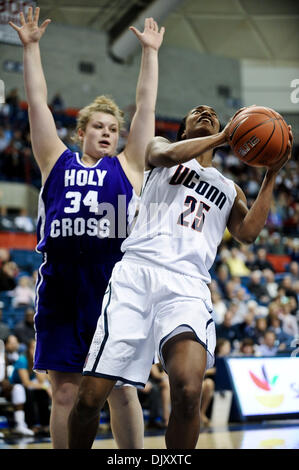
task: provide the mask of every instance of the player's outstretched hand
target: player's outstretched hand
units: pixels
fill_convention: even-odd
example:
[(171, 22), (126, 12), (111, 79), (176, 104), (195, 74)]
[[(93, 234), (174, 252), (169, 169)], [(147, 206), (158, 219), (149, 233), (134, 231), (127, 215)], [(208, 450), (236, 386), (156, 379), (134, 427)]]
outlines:
[(293, 138), (292, 129), (290, 125), (288, 126), (289, 132), (289, 139), (288, 144), (286, 150), (284, 154), (278, 162), (274, 165), (265, 168), (267, 168), (269, 173), (275, 174), (278, 173), (283, 166), (289, 161), (292, 155), (293, 142)]
[(160, 32), (157, 22), (152, 18), (146, 18), (145, 21), (143, 34), (136, 28), (131, 25), (129, 29), (137, 36), (143, 47), (150, 47), (156, 50), (158, 50), (162, 44), (165, 28), (163, 27), (160, 28)]
[(33, 16), (33, 7), (28, 8), (27, 20), (25, 20), (24, 13), (20, 11), (20, 20), (21, 26), (18, 26), (10, 21), (9, 24), (12, 28), (16, 30), (18, 34), (23, 45), (25, 46), (31, 43), (34, 43), (39, 41), (43, 35), (48, 25), (52, 21), (49, 19), (45, 20), (39, 27), (38, 24), (40, 9), (38, 6), (35, 11)]

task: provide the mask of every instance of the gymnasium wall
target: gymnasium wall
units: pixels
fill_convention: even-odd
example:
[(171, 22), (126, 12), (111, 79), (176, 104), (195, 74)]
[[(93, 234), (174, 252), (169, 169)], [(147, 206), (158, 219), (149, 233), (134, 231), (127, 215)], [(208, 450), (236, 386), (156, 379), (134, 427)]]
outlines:
[[(60, 92), (64, 98), (67, 107), (82, 107), (92, 100), (95, 96), (102, 93), (112, 95), (121, 107), (125, 110), (129, 110), (135, 101), (135, 89), (138, 75), (140, 60), (140, 52), (135, 56), (129, 64), (123, 65), (113, 62), (107, 54), (106, 37), (103, 33), (54, 24), (49, 25), (45, 35), (41, 41), (42, 59), (47, 81), (50, 101), (56, 91)], [(194, 51), (187, 49), (181, 49), (162, 46), (160, 53), (160, 78), (157, 108), (157, 115), (170, 118), (180, 118), (187, 112), (189, 108), (200, 103), (210, 104), (216, 108), (223, 121), (235, 111), (227, 102), (226, 98), (218, 94), (218, 86), (226, 87), (233, 98), (239, 100), (241, 93), (240, 63), (236, 60), (206, 55), (201, 55)], [(3, 72), (3, 64), (5, 60), (12, 60), (22, 62), (22, 47), (0, 44), (1, 69), (0, 76), (6, 84), (6, 94), (13, 87), (18, 87), (24, 100), (23, 78), (21, 73)], [(78, 65), (81, 61), (95, 63), (96, 72), (93, 76), (78, 71)]]
[(255, 103), (259, 103), (260, 105), (273, 107), (283, 113), (299, 113), (299, 65), (289, 64), (284, 65), (244, 60), (241, 64), (241, 73), (242, 95), (243, 102), (245, 106)]

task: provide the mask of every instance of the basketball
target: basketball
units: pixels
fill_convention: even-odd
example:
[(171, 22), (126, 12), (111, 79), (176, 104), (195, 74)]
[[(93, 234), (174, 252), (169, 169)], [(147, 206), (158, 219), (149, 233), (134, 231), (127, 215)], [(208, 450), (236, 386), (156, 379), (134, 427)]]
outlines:
[(258, 167), (270, 166), (276, 164), (286, 151), (289, 138), (289, 129), (283, 117), (273, 109), (259, 106), (247, 107), (236, 116), (229, 125), (229, 143), (235, 155), (243, 162), (251, 166)]

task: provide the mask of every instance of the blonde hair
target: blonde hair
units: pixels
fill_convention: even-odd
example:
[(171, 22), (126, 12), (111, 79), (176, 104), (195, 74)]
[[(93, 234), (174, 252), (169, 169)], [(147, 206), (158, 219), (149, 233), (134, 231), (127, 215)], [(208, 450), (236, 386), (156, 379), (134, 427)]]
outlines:
[(97, 112), (101, 112), (113, 115), (117, 119), (118, 123), (119, 131), (123, 130), (125, 121), (124, 117), (124, 113), (110, 97), (103, 95), (97, 97), (94, 101), (80, 110), (78, 114), (76, 127), (74, 136), (72, 138), (73, 142), (80, 143), (78, 136), (78, 131), (80, 128), (85, 131), (88, 123), (93, 113)]

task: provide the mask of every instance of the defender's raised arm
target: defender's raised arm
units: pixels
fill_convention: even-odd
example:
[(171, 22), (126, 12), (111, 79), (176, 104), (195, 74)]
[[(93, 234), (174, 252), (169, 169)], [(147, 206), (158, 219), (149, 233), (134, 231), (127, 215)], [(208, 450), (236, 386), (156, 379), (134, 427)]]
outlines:
[(28, 103), (28, 109), (33, 152), (42, 174), (42, 181), (44, 183), (55, 162), (66, 147), (58, 137), (55, 123), (47, 102), (47, 87), (42, 65), (40, 51), (39, 42), (45, 32), (47, 27), (51, 21), (50, 19), (45, 20), (39, 27), (38, 23), (40, 10), (39, 6), (35, 9), (34, 16), (32, 7), (29, 6), (26, 20), (22, 11), (20, 14), (20, 27), (11, 22), (9, 23), (17, 32), (23, 45), (24, 77), (25, 90)]

